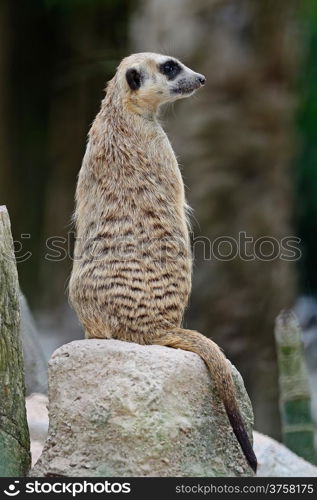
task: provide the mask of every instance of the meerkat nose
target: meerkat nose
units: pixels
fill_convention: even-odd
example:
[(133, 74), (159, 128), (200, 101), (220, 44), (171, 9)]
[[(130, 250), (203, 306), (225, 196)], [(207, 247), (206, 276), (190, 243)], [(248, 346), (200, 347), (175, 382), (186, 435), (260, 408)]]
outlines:
[(204, 75), (200, 75), (199, 74), (198, 79), (201, 85), (204, 85), (206, 81), (206, 77)]

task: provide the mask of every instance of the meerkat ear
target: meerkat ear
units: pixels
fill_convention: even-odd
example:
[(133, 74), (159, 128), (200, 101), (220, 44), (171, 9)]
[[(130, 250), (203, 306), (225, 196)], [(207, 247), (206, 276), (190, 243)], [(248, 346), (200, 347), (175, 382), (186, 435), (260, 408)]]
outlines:
[(140, 72), (133, 68), (131, 68), (126, 71), (126, 79), (129, 86), (132, 90), (137, 90), (140, 88), (141, 84), (141, 77)]

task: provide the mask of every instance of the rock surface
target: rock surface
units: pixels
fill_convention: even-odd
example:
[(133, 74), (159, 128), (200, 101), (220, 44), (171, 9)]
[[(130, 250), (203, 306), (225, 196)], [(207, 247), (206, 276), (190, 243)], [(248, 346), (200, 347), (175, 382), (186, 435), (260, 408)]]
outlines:
[(266, 477), (317, 477), (317, 467), (306, 461), (294, 453), (282, 444), (267, 436), (257, 432), (254, 432), (254, 448), (258, 461), (258, 467), (257, 476)]
[[(311, 464), (299, 457), (282, 444), (269, 437), (258, 432), (254, 431), (253, 435), (254, 439), (254, 448), (259, 461), (257, 475), (259, 477), (317, 477), (317, 468)], [(31, 440), (32, 462), (34, 464), (40, 456), (46, 439), (48, 423), (48, 413), (47, 409), (48, 401), (47, 397), (41, 394), (35, 394), (27, 398), (26, 403)]]
[[(113, 340), (96, 340), (77, 341), (67, 344), (55, 351), (49, 363), (49, 412), (50, 418), (49, 433), (42, 455), (31, 472), (31, 476), (42, 476), (49, 473), (70, 476), (239, 476), (252, 474), (228, 422), (222, 403), (215, 394), (212, 381), (202, 360), (196, 354), (159, 346), (145, 346)], [(240, 375), (234, 367), (233, 372), (243, 416), (251, 433), (252, 415), (251, 406)]]
[(40, 456), (48, 433), (48, 399), (46, 395), (38, 393), (34, 393), (26, 398), (26, 410), (31, 442), (31, 447), (32, 465), (34, 465)]
[(47, 363), (41, 347), (39, 335), (31, 312), (26, 299), (24, 295), (20, 292), (19, 299), (21, 320), (20, 329), (22, 341), (25, 377), (26, 393), (28, 395), (35, 393), (47, 393)]

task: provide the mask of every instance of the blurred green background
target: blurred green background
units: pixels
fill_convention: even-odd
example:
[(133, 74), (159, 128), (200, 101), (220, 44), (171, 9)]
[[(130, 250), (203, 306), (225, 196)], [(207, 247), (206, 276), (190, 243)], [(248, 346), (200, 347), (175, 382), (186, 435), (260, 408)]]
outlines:
[[(296, 236), (301, 238), (302, 258), (298, 261), (277, 258), (246, 260), (241, 255), (231, 260), (205, 259), (201, 245), (195, 245), (193, 293), (185, 323), (216, 340), (241, 372), (255, 409), (256, 428), (275, 437), (280, 437), (276, 357), (273, 331), (275, 318), (280, 310), (294, 305), (300, 295), (315, 296), (317, 289), (317, 174), (316, 170), (317, 88), (317, 2), (288, 0), (143, 0), (35, 0), (31, 2), (0, 0), (0, 203), (8, 206), (16, 245), (20, 284), (36, 316), (47, 355), (59, 344), (82, 336), (81, 330), (67, 303), (67, 283), (71, 268), (71, 258), (65, 254), (73, 239), (71, 220), (76, 179), (85, 147), (87, 133), (100, 104), (106, 83), (112, 76), (121, 58), (134, 51), (154, 51), (176, 56), (189, 66), (207, 76), (207, 84), (197, 97), (180, 103), (163, 113), (163, 122), (179, 158), (187, 190), (187, 199), (194, 209), (193, 229), (195, 238), (237, 237), (242, 232), (255, 239), (270, 237), (280, 242), (283, 237)], [(47, 260), (46, 240), (54, 236), (60, 237), (63, 259)], [(33, 255), (27, 259), (19, 259), (26, 251)]]

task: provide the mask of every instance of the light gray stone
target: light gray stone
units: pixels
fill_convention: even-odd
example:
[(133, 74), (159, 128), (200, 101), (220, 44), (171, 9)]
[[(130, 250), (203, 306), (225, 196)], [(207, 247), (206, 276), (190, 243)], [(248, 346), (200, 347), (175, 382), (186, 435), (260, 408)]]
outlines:
[[(317, 468), (292, 452), (282, 444), (269, 437), (258, 432), (253, 431), (254, 447), (259, 462), (257, 476), (262, 477), (317, 477)], [(41, 394), (34, 394), (26, 399), (27, 415), (30, 429), (32, 460), (33, 465), (37, 461), (42, 451), (46, 439), (48, 423), (48, 416), (47, 409), (48, 401), (47, 397)]]
[(254, 448), (258, 461), (258, 467), (257, 476), (264, 477), (317, 477), (317, 467), (306, 461), (294, 453), (282, 444), (267, 436), (257, 432), (254, 432)]
[[(145, 346), (113, 340), (95, 340), (77, 341), (67, 344), (55, 351), (49, 363), (49, 434), (42, 454), (32, 471), (32, 476), (42, 476), (49, 473), (70, 476), (236, 476), (253, 475), (232, 431), (222, 404), (215, 392), (213, 384), (205, 364), (196, 354), (159, 346)], [(240, 375), (233, 366), (233, 373), (243, 417), (250, 433), (253, 418), (251, 406)]]
[(24, 365), (25, 376), (26, 394), (29, 395), (33, 393), (47, 393), (47, 364), (40, 342), (39, 333), (37, 329), (26, 299), (21, 291), (19, 296), (20, 308), (20, 314), (21, 318), (20, 327), (20, 332), (22, 340)]
[(34, 465), (40, 456), (47, 437), (48, 429), (48, 412), (47, 408), (48, 404), (48, 399), (46, 395), (37, 393), (34, 393), (26, 398), (26, 405), (27, 419), (29, 428), (31, 444), (31, 449), (32, 465)]

